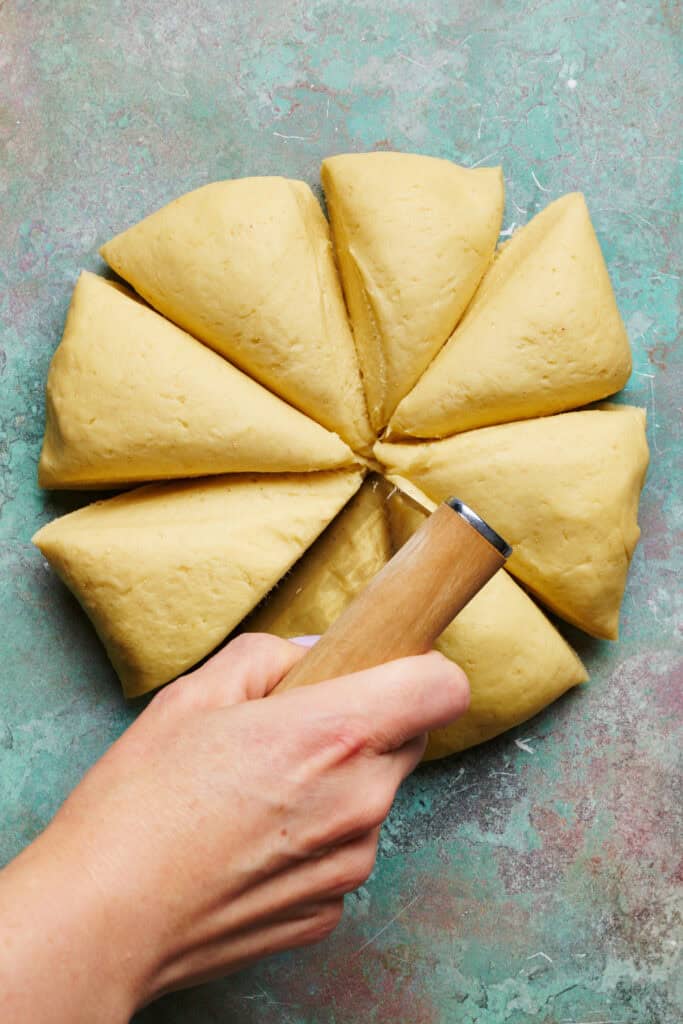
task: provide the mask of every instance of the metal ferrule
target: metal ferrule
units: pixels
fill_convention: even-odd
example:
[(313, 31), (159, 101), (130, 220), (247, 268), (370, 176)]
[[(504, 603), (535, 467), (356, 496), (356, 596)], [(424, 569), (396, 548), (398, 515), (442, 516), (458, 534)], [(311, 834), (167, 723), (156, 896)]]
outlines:
[(507, 559), (512, 552), (512, 547), (487, 523), (465, 503), (456, 498), (450, 498), (445, 502), (467, 522), (473, 527), (493, 546), (500, 552), (503, 557)]

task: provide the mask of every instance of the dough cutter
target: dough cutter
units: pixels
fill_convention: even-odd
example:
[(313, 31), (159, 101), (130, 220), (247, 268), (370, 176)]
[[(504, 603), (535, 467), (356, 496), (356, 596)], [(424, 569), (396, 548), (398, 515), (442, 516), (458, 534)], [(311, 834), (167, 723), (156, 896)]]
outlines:
[(394, 488), (387, 500), (395, 493), (428, 515), (424, 522), (348, 606), (317, 642), (277, 685), (274, 693), (377, 666), (393, 659), (426, 652), (452, 620), (505, 563), (513, 549), (477, 513), (457, 498), (450, 498), (437, 506), (406, 480), (389, 478)]

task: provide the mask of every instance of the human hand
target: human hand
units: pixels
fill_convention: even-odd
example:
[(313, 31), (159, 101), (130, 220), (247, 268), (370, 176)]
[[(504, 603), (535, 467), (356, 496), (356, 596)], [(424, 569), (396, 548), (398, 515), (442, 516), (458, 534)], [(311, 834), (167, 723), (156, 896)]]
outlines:
[[(294, 644), (257, 633), (237, 638), (204, 666), (164, 689), (78, 785), (43, 835), (0, 875), (0, 905), (9, 880), (23, 897), (15, 909), (15, 933), (4, 946), (19, 956), (5, 978), (0, 965), (3, 1018), (62, 1022), (122, 1020), (161, 993), (233, 971), (267, 954), (319, 940), (329, 934), (342, 916), (343, 896), (365, 882), (374, 864), (379, 828), (403, 779), (421, 759), (427, 730), (448, 724), (466, 709), (469, 695), (464, 673), (436, 652), (263, 699), (304, 652)], [(61, 940), (41, 944), (36, 925), (29, 945), (34, 965), (36, 943), (51, 960), (47, 978), (32, 970), (29, 991), (33, 1009), (45, 983), (44, 1013), (22, 1017), (27, 980), (22, 981), (22, 924), (33, 899), (40, 908), (40, 932)], [(8, 925), (7, 904), (0, 914), (0, 933)]]

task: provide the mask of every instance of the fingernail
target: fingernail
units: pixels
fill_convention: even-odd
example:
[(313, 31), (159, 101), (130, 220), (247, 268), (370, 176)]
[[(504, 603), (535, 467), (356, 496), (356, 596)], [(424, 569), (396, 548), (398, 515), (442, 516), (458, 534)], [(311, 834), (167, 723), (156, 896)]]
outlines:
[(290, 641), (304, 647), (311, 647), (320, 639), (320, 635), (307, 635), (303, 636), (295, 637), (290, 638)]

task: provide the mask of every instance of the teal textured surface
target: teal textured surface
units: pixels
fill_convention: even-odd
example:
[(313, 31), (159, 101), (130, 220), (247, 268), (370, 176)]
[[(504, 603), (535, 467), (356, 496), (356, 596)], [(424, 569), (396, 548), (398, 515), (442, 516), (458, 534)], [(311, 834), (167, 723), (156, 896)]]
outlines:
[(424, 152), (472, 165), (503, 163), (507, 190), (504, 235), (566, 190), (584, 190), (634, 348), (634, 375), (620, 399), (647, 407), (652, 462), (641, 508), (643, 536), (632, 567), (617, 646), (566, 631), (591, 670), (591, 682), (515, 732), (471, 753), (419, 770), (403, 789), (383, 834), (378, 865), (369, 883), (347, 901), (347, 918), (323, 946), (279, 957), (220, 983), (168, 997), (138, 1016), (141, 1023), (379, 1024), (385, 1022), (674, 1024), (683, 1016), (680, 907), (680, 799), (681, 671), (679, 574), (680, 348), (676, 348), (680, 293), (680, 210), (681, 8), (675, 2), (469, 2), (257, 2), (124, 0), (16, 0), (0, 5), (0, 146), (0, 559), (0, 859), (7, 860), (41, 829), (78, 778), (134, 716), (87, 620), (30, 544), (30, 535), (47, 520), (83, 503), (84, 495), (42, 494), (36, 484), (46, 374), (79, 269), (103, 270), (97, 246), (167, 200), (211, 180), (257, 173), (303, 177), (318, 190), (319, 161), (328, 153), (387, 147)]

